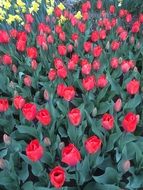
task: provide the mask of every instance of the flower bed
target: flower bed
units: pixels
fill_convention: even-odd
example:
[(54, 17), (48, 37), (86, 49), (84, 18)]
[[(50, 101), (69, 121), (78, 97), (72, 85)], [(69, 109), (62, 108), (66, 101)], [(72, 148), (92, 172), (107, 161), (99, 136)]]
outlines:
[(142, 135), (143, 113), (143, 105), (142, 100), (143, 96), (142, 81), (143, 39), (142, 35), (143, 13), (138, 12), (135, 16), (126, 9), (118, 6), (118, 3), (112, 4), (105, 4), (101, 0), (93, 1), (83, 1), (76, 13), (70, 12), (62, 3), (58, 3), (51, 0), (36, 0), (31, 2), (18, 0), (13, 3), (9, 0), (2, 2), (0, 9), (0, 111), (0, 189), (5, 190), (42, 190), (53, 189), (74, 190), (79, 189), (84, 190), (95, 189), (100, 190), (104, 189), (117, 190), (121, 189), (138, 190), (143, 187), (142, 173), (143, 163), (143, 139)]

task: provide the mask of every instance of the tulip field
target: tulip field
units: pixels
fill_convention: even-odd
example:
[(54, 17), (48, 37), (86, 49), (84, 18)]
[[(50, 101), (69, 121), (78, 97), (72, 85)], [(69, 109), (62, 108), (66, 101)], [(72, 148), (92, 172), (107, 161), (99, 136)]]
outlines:
[(0, 190), (54, 190), (58, 189), (65, 190), (143, 190), (143, 184), (143, 63), (143, 2), (139, 0), (110, 0), (83, 0), (69, 5), (63, 2), (51, 0), (0, 0)]

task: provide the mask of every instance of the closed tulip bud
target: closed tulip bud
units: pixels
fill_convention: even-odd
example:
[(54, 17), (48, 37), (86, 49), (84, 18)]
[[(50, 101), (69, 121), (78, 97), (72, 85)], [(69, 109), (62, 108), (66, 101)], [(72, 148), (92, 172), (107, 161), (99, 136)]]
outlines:
[(131, 44), (134, 44), (135, 40), (134, 36), (131, 36), (130, 41)]
[(136, 67), (134, 67), (134, 71), (137, 72), (138, 72), (138, 68)]
[(141, 45), (139, 41), (136, 46), (137, 49), (140, 49)]
[(118, 112), (121, 110), (122, 106), (122, 100), (120, 98), (118, 99), (117, 100), (114, 104), (114, 109), (117, 113)]
[(136, 115), (137, 123), (139, 123), (140, 117), (140, 115)]
[(106, 45), (106, 49), (109, 49), (110, 47), (110, 42), (108, 41)]
[(51, 142), (49, 138), (47, 137), (44, 138), (44, 143), (46, 146), (50, 146), (51, 144)]
[(59, 149), (61, 150), (65, 147), (65, 143), (64, 142), (60, 142), (59, 145)]
[(46, 16), (46, 22), (50, 22), (50, 17), (48, 16)]
[(78, 47), (78, 41), (76, 39), (74, 45), (76, 47)]
[(0, 161), (0, 169), (4, 169), (5, 167), (5, 160), (1, 158)]
[(16, 95), (17, 97), (18, 93), (15, 89), (14, 94), (15, 97)]
[(127, 160), (123, 162), (122, 167), (125, 172), (127, 172), (130, 168), (130, 164), (131, 166), (130, 161), (131, 160)]
[(16, 65), (13, 64), (12, 67), (12, 71), (15, 73), (17, 73), (17, 69)]
[(10, 145), (11, 141), (11, 137), (6, 134), (3, 135), (3, 140), (6, 145)]
[(67, 50), (70, 54), (73, 50), (73, 45), (69, 44), (67, 47)]
[(28, 75), (27, 74), (24, 78), (24, 84), (29, 87), (31, 87), (32, 81), (30, 76)]
[(97, 114), (97, 108), (95, 107), (92, 112), (92, 115), (94, 118)]
[(121, 64), (123, 60), (123, 58), (121, 56), (119, 59), (119, 64)]
[(47, 90), (44, 90), (44, 99), (48, 101), (49, 99), (49, 94)]
[(36, 60), (32, 60), (31, 65), (32, 69), (35, 70), (36, 70), (38, 65)]

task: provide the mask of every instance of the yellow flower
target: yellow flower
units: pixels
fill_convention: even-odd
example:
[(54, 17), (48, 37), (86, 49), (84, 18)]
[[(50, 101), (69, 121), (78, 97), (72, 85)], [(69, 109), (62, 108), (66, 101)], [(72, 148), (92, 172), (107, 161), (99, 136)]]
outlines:
[(41, 0), (37, 0), (37, 1), (40, 5), (41, 1)]
[(37, 2), (33, 1), (32, 4), (33, 11), (36, 12), (39, 10), (39, 4)]
[(61, 2), (58, 6), (58, 8), (62, 10), (62, 12), (65, 8), (65, 7)]
[(47, 13), (48, 15), (52, 15), (52, 14), (54, 10), (54, 8), (52, 7), (48, 7), (47, 9)]
[(82, 17), (82, 15), (80, 11), (78, 11), (75, 16), (75, 18), (79, 19), (79, 21)]
[(21, 22), (21, 25), (24, 25), (24, 22)]
[(59, 24), (60, 25), (66, 21), (67, 20), (62, 14), (58, 22)]
[(29, 8), (29, 13), (32, 13), (33, 11), (33, 7)]
[(54, 0), (50, 0), (51, 6), (54, 6)]
[(23, 7), (22, 9), (22, 13), (26, 13), (26, 7)]
[(1, 14), (0, 17), (0, 21), (2, 21), (6, 18), (5, 17), (4, 18)]
[(23, 0), (17, 0), (17, 5), (22, 8), (23, 7), (25, 7), (25, 3), (23, 2), (21, 1)]
[(1, 16), (6, 15), (6, 11), (4, 11), (1, 7), (0, 9), (0, 14), (3, 15)]
[(7, 10), (9, 10), (10, 6), (11, 8), (11, 3), (7, 0), (3, 3), (3, 7)]
[(46, 4), (50, 4), (50, 0), (45, 0), (46, 2)]
[(6, 22), (10, 25), (13, 24), (11, 23), (15, 21), (15, 16), (11, 14), (9, 14), (7, 20), (6, 18)]
[(16, 21), (21, 22), (22, 20), (22, 19), (19, 15), (15, 15), (15, 20), (18, 20)]
[(21, 11), (18, 9), (16, 9), (15, 12), (18, 13)]
[(18, 9), (18, 5), (16, 4), (14, 4), (14, 9)]

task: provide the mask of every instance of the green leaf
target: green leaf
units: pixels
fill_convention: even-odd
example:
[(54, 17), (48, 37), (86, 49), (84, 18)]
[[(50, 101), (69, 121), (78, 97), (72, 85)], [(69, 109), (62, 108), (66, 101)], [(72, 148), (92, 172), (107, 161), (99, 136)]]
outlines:
[(105, 173), (103, 175), (99, 176), (95, 177), (97, 176), (93, 176), (94, 180), (99, 183), (106, 184), (114, 184), (118, 183), (119, 179), (119, 177), (118, 173), (115, 169), (108, 167), (107, 169), (106, 167)]
[(97, 109), (98, 111), (97, 115), (98, 113), (98, 115), (106, 113), (110, 108), (110, 103), (108, 102), (102, 102), (99, 104), (99, 108)]
[(23, 181), (24, 182), (25, 182), (29, 175), (28, 166), (28, 164), (24, 162), (22, 162), (22, 168), (18, 173), (18, 175), (19, 179)]
[(120, 150), (121, 150), (125, 147), (124, 146), (131, 142), (136, 140), (136, 138), (133, 134), (129, 133), (124, 133), (126, 132), (122, 133), (121, 138), (120, 136), (119, 142), (118, 140)]
[[(45, 187), (34, 187), (34, 190), (48, 190), (49, 188)], [(55, 190), (55, 188), (51, 188), (50, 189), (51, 190)]]
[(6, 186), (11, 184), (15, 182), (14, 179), (12, 179), (5, 171), (1, 171), (3, 172), (0, 172), (0, 185), (2, 185)]
[(22, 187), (22, 190), (34, 190), (33, 183), (32, 181), (30, 181), (26, 182)]
[(101, 90), (96, 98), (97, 103), (99, 103), (106, 95), (107, 91), (109, 87), (110, 86), (107, 86)]
[(78, 176), (80, 176), (79, 183), (81, 185), (85, 182), (91, 178), (89, 177), (91, 177), (89, 173), (90, 171), (89, 159), (88, 156), (86, 156), (83, 161), (83, 162), (77, 165), (77, 170), (78, 170), (80, 175)]
[(92, 190), (96, 188), (96, 183), (95, 182), (91, 182), (89, 183), (85, 186), (83, 190)]
[(126, 104), (125, 103), (124, 110), (126, 109), (131, 110), (132, 109), (133, 110), (140, 104), (142, 100), (141, 95), (137, 94), (134, 96), (135, 97), (131, 99), (131, 97)]
[(108, 138), (109, 139), (107, 143), (107, 147), (106, 152), (108, 152), (112, 150), (113, 150), (115, 142), (118, 140), (121, 135), (121, 133), (113, 133), (115, 134), (111, 134)]
[(119, 190), (120, 188), (119, 187), (114, 185), (110, 185), (106, 184), (107, 185), (100, 184), (93, 182), (88, 183), (86, 186), (85, 186), (83, 190)]
[(116, 82), (111, 76), (109, 72), (107, 72), (107, 78), (111, 86), (111, 90), (115, 92), (115, 94), (119, 95), (120, 94), (121, 94), (123, 90), (117, 80)]
[(22, 133), (33, 136), (33, 137), (38, 138), (39, 135), (38, 134), (37, 130), (34, 128), (30, 126), (18, 125), (15, 127), (18, 129), (19, 133)]
[(129, 182), (126, 187), (130, 189), (132, 188), (133, 189), (138, 189), (143, 186), (143, 179), (142, 181), (143, 177), (143, 173), (139, 174), (141, 175), (135, 175), (131, 177), (129, 177)]
[(32, 170), (33, 175), (38, 176), (40, 176), (42, 174), (43, 168), (42, 164), (39, 162), (33, 162), (32, 164), (31, 162)]

